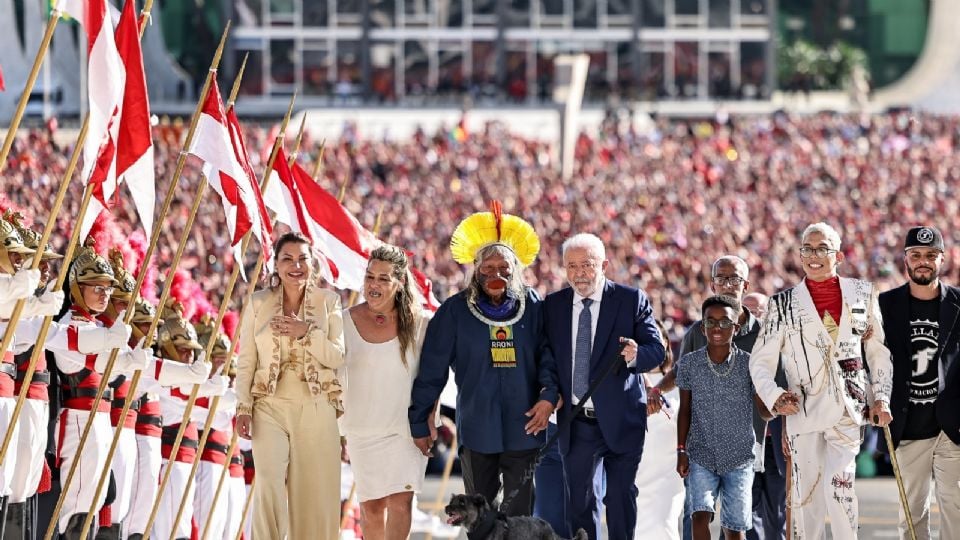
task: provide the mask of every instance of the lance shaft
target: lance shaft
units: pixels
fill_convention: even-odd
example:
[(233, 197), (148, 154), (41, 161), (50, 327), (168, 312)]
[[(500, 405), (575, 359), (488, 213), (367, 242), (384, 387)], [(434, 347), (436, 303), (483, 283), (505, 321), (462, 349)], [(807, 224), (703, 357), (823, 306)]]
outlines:
[[(165, 197), (161, 211), (152, 232), (150, 243), (143, 259), (145, 268), (146, 261), (150, 261), (156, 249), (162, 227), (160, 226), (172, 203), (177, 185), (182, 174), (186, 159), (186, 152), (181, 152), (173, 178)], [(218, 66), (230, 27), (229, 20), (223, 33), (202, 90), (200, 99), (195, 108), (185, 143), (185, 147), (189, 147), (196, 129), (197, 121)], [(88, 438), (98, 406), (118, 355), (118, 349), (113, 349), (103, 373), (101, 382), (91, 407), (91, 412), (84, 427), (75, 456), (79, 457)], [(66, 479), (62, 484), (62, 492), (52, 515), (50, 523), (43, 540), (50, 540), (56, 530), (59, 514), (80, 460), (74, 458)], [(134, 289), (131, 294), (132, 304), (136, 302), (147, 273), (142, 271), (138, 274)], [(124, 324), (130, 325), (135, 309), (128, 309), (125, 314)], [(151, 332), (147, 334), (148, 338), (156, 330), (157, 318), (151, 324)], [(107, 462), (104, 467), (110, 467)]]

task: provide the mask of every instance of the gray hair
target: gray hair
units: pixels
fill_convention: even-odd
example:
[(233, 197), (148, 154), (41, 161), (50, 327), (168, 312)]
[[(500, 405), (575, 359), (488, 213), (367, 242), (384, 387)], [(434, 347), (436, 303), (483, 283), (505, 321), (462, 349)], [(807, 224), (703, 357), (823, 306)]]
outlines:
[(580, 248), (584, 249), (591, 255), (601, 261), (606, 260), (605, 251), (605, 247), (601, 239), (595, 235), (588, 233), (579, 233), (565, 240), (562, 245), (562, 256), (565, 256), (568, 250)]
[(723, 255), (714, 262), (711, 269), (711, 275), (716, 277), (716, 273), (719, 266), (723, 264), (728, 264), (733, 266), (742, 274), (741, 277), (745, 280), (747, 280), (749, 276), (749, 267), (745, 260), (738, 256), (732, 255)]
[(514, 252), (504, 244), (494, 243), (479, 250), (476, 255), (473, 269), (469, 277), (469, 285), (468, 300), (475, 303), (478, 294), (482, 290), (478, 276), (478, 269), (487, 259), (495, 255), (499, 255), (505, 259), (511, 268), (511, 274), (507, 280), (507, 291), (519, 298), (525, 295), (525, 286), (523, 280), (523, 268)]
[(806, 227), (801, 236), (801, 241), (805, 240), (809, 235), (816, 232), (822, 234), (831, 249), (840, 250), (841, 240), (839, 233), (830, 225), (824, 222), (817, 222)]

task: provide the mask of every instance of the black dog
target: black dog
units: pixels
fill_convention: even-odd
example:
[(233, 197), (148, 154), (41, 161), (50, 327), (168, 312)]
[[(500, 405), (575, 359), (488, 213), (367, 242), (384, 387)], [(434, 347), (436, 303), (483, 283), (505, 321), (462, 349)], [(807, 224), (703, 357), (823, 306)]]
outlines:
[[(462, 526), (467, 532), (468, 540), (564, 540), (556, 534), (548, 523), (542, 519), (528, 516), (516, 517), (509, 517), (492, 509), (484, 496), (476, 494), (474, 495), (453, 495), (450, 502), (445, 508), (448, 524)], [(587, 540), (588, 536), (584, 530), (579, 529), (572, 540)]]

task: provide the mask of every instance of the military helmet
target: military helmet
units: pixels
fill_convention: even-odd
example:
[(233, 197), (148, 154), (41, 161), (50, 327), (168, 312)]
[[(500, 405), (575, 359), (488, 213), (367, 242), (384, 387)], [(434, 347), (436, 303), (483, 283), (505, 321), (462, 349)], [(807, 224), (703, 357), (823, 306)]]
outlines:
[(227, 335), (222, 332), (214, 332), (215, 320), (209, 315), (204, 315), (195, 326), (198, 333), (200, 343), (206, 349), (209, 345), (210, 338), (215, 334), (214, 343), (212, 347), (211, 356), (225, 356), (229, 358), (232, 354), (232, 345)]
[(164, 323), (159, 329), (159, 342), (161, 353), (165, 358), (180, 361), (177, 348), (186, 348), (196, 350), (202, 350), (203, 348), (198, 341), (196, 330), (182, 315), (182, 305), (176, 304), (164, 310)]
[(101, 280), (108, 280), (113, 287), (118, 284), (111, 266), (107, 260), (97, 254), (92, 247), (92, 242), (88, 240), (88, 245), (81, 247), (72, 262), (68, 274), (72, 301), (88, 312), (89, 308), (84, 301), (79, 284)]
[(21, 235), (15, 226), (7, 220), (0, 219), (0, 270), (11, 275), (16, 271), (8, 254), (17, 253), (25, 255), (33, 255), (35, 251), (26, 246)]
[[(135, 342), (146, 336), (142, 333), (138, 326), (140, 324), (151, 324), (157, 313), (155, 306), (141, 297), (138, 297), (136, 302), (133, 306), (134, 312), (131, 322), (132, 330), (135, 337)], [(158, 324), (162, 325), (164, 321), (161, 319)]]
[(113, 319), (119, 318), (118, 308), (115, 302), (123, 302), (127, 304), (127, 309), (131, 309), (132, 294), (136, 286), (136, 281), (124, 265), (123, 255), (118, 248), (111, 248), (108, 254), (109, 260), (118, 284), (114, 289), (109, 302), (105, 311), (106, 315)]
[[(18, 212), (7, 210), (3, 215), (3, 219), (13, 224), (21, 236), (24, 245), (35, 252), (39, 249), (39, 244), (43, 234), (28, 228), (22, 226), (23, 215)], [(63, 255), (59, 254), (52, 250), (48, 242), (44, 247), (41, 257), (44, 261), (59, 259), (63, 259)]]

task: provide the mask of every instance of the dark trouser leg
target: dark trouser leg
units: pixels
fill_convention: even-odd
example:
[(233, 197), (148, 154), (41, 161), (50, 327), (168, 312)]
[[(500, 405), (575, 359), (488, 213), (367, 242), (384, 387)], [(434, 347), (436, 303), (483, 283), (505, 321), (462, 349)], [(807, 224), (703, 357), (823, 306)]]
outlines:
[(499, 459), (501, 454), (487, 454), (476, 452), (465, 447), (461, 446), (459, 453), (462, 469), (462, 473), (465, 489), (468, 495), (477, 494), (483, 495), (492, 506), (501, 487), (500, 476), (500, 468)]
[[(78, 513), (72, 515), (69, 520), (65, 532), (61, 536), (61, 540), (81, 540), (81, 534), (84, 520), (86, 519), (87, 513)], [(86, 538), (91, 538), (90, 532), (87, 533)]]
[(590, 540), (597, 540), (600, 535), (600, 513), (598, 501), (599, 495), (595, 490), (594, 479), (600, 460), (599, 455), (605, 447), (599, 427), (596, 422), (577, 419), (570, 424), (571, 433), (569, 450), (563, 457), (563, 464), (567, 482), (569, 497), (567, 509), (572, 531), (576, 532), (580, 527), (586, 531)]
[[(535, 479), (534, 508), (533, 515), (541, 518), (548, 522), (556, 533), (563, 538), (571, 538), (571, 533), (567, 519), (566, 504), (566, 481), (559, 449), (559, 444), (556, 440), (553, 445), (545, 450), (544, 456), (536, 470)], [(547, 439), (551, 437), (557, 429), (556, 424), (550, 423), (547, 429)]]
[(17, 503), (9, 504), (7, 508), (5, 523), (3, 529), (3, 540), (27, 540), (25, 526), (27, 502)]
[(754, 527), (751, 531), (747, 531), (747, 540), (784, 540), (786, 536), (786, 518), (785, 514), (786, 492), (786, 478), (780, 474), (772, 448), (778, 441), (767, 440), (765, 448), (764, 472), (755, 474), (753, 494)]
[(637, 506), (636, 502), (638, 491), (635, 481), (641, 457), (641, 452), (626, 454), (614, 454), (608, 450), (603, 456), (603, 465), (606, 476), (606, 494), (603, 500), (606, 507), (607, 526), (610, 540), (633, 540), (635, 531), (637, 512)]
[(509, 503), (509, 507), (502, 510), (509, 516), (530, 516), (533, 510), (534, 474), (533, 465), (539, 450), (535, 450), (503, 452), (500, 456), (500, 465), (499, 469), (503, 479), (504, 491), (504, 499), (514, 493), (516, 494)]

